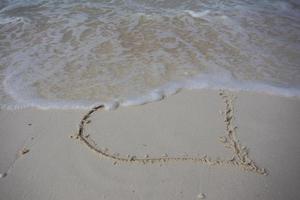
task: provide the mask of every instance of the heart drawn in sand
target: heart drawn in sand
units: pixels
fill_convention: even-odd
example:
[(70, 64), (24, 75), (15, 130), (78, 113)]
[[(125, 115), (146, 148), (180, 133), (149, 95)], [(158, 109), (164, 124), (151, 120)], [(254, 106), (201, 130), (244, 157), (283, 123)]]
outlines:
[(214, 159), (206, 155), (202, 157), (192, 156), (181, 156), (170, 157), (167, 155), (160, 157), (152, 157), (147, 154), (145, 157), (140, 157), (133, 155), (128, 157), (122, 156), (118, 153), (112, 153), (107, 149), (102, 150), (102, 149), (97, 147), (95, 143), (91, 138), (89, 134), (86, 134), (84, 130), (87, 125), (91, 123), (90, 117), (104, 108), (104, 105), (100, 105), (93, 108), (86, 114), (84, 116), (80, 122), (78, 132), (75, 138), (81, 141), (92, 150), (101, 155), (109, 159), (113, 160), (114, 164), (117, 164), (118, 162), (131, 163), (136, 163), (147, 164), (154, 163), (177, 162), (185, 162), (192, 161), (198, 163), (210, 165), (227, 166), (233, 166), (238, 167), (245, 171), (253, 172), (258, 174), (267, 175), (267, 171), (263, 168), (259, 168), (255, 163), (249, 156), (247, 147), (243, 146), (240, 142), (237, 137), (237, 128), (234, 124), (234, 111), (233, 102), (235, 99), (234, 95), (228, 94), (224, 91), (220, 91), (219, 95), (222, 99), (225, 105), (225, 108), (223, 112), (224, 117), (225, 131), (225, 135), (219, 138), (219, 142), (223, 144), (225, 148), (228, 148), (232, 153), (232, 158), (228, 160), (224, 159)]

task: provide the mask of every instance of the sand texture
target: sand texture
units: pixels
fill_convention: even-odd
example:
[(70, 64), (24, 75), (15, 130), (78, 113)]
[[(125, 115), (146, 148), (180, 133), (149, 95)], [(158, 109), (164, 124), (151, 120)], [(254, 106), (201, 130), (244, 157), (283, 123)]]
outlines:
[(0, 110), (0, 174), (0, 199), (165, 199), (295, 199), (299, 197), (300, 176), (298, 172), (300, 167), (300, 99), (290, 98), (245, 92), (237, 92), (202, 90), (191, 90), (178, 93), (161, 101), (139, 106), (121, 107), (112, 111), (104, 111), (101, 105), (89, 110), (46, 110), (26, 109), (14, 111)]

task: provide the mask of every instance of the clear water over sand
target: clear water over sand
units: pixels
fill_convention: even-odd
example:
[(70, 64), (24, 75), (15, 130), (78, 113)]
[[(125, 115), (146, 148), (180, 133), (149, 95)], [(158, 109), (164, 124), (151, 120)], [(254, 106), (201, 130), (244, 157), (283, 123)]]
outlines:
[(295, 1), (273, 1), (209, 0), (205, 1), (149, 0), (86, 1), (79, 3), (75, 1), (36, 1), (14, 0), (0, 3), (0, 107), (18, 108), (31, 106), (43, 108), (70, 108), (89, 107), (101, 103), (119, 102), (124, 105), (137, 104), (159, 99), (175, 92), (182, 88), (223, 88), (239, 90), (251, 90), (289, 96), (300, 96), (300, 4)]

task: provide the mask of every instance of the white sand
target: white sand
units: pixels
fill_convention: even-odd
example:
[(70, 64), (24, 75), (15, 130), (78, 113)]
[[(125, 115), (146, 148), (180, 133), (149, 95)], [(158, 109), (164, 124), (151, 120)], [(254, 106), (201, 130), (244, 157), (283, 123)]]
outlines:
[[(192, 91), (183, 91), (162, 101), (140, 106), (120, 108), (115, 111), (96, 111), (90, 117), (91, 123), (84, 125), (84, 133), (89, 135), (103, 151), (120, 158), (126, 158), (128, 154), (134, 157), (133, 162), (122, 162), (111, 159), (94, 152), (81, 141), (69, 137), (78, 133), (78, 127), (82, 117), (89, 111), (79, 110), (49, 110), (45, 111), (30, 109), (15, 111), (0, 110), (0, 172), (4, 176), (0, 180), (0, 199), (144, 199), (245, 199), (297, 199), (300, 195), (300, 176), (299, 172), (300, 164), (300, 99), (289, 98), (242, 92), (233, 93), (237, 98), (233, 105), (234, 110), (231, 125), (237, 126), (235, 139), (240, 149), (245, 145), (249, 150), (249, 158), (260, 168), (266, 168), (268, 175), (261, 175), (254, 170), (244, 171), (240, 162), (234, 166), (211, 162), (218, 160), (230, 160), (233, 155), (239, 155), (219, 141), (219, 136), (228, 136), (228, 131), (223, 117), (220, 113), (226, 106), (218, 91), (194, 90)], [(202, 158), (206, 154), (212, 161), (199, 162), (181, 159), (176, 161), (149, 163), (135, 162), (139, 159), (148, 158)]]

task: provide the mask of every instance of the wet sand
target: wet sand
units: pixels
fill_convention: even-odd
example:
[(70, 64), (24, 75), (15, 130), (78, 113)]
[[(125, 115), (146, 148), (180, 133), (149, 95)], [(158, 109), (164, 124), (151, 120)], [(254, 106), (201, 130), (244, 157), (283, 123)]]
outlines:
[(299, 131), (300, 127), (300, 99), (290, 98), (253, 93), (204, 90), (184, 91), (160, 101), (140, 106), (122, 107), (112, 111), (105, 111), (100, 107), (89, 110), (45, 110), (27, 109), (12, 111), (0, 110), (0, 172), (2, 176), (0, 183), (1, 199), (148, 199), (295, 199), (299, 196), (300, 176), (298, 172), (300, 165)]

